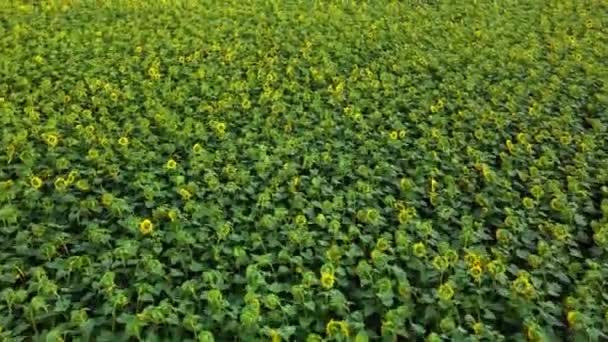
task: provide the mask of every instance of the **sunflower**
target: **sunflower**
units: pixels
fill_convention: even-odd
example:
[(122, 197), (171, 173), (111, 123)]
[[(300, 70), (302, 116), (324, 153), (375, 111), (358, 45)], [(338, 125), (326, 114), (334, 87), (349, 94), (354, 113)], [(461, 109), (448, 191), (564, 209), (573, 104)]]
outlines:
[(59, 140), (57, 136), (53, 134), (50, 134), (46, 136), (46, 142), (49, 146), (54, 147), (58, 144), (58, 140)]
[(455, 291), (449, 282), (444, 284), (440, 285), (437, 292), (438, 296), (441, 300), (445, 302), (450, 301), (453, 297), (455, 293)]
[(177, 220), (178, 216), (178, 214), (176, 210), (169, 210), (167, 214), (167, 215), (171, 222), (173, 222)]
[(296, 216), (295, 221), (296, 225), (302, 226), (306, 224), (307, 222), (307, 220), (305, 216), (300, 214)]
[(195, 154), (200, 154), (202, 152), (203, 148), (201, 144), (197, 143), (192, 147), (192, 152)]
[(60, 191), (64, 191), (68, 186), (68, 182), (62, 177), (59, 177), (55, 180), (54, 185), (56, 190)]
[(326, 289), (331, 289), (334, 285), (335, 281), (335, 277), (333, 273), (327, 272), (322, 272), (321, 275), (321, 285)]
[(421, 258), (425, 256), (426, 254), (426, 247), (424, 243), (422, 242), (418, 242), (413, 245), (413, 252), (415, 256)]
[(472, 327), (473, 330), (475, 335), (482, 335), (484, 330), (484, 326), (483, 323), (479, 322), (475, 322)]
[(186, 201), (190, 200), (192, 198), (192, 194), (189, 190), (185, 188), (181, 188), (180, 190), (179, 188), (179, 193), (183, 200)]
[(170, 159), (166, 162), (165, 167), (168, 170), (172, 170), (176, 169), (177, 165), (177, 163), (174, 159)]
[(31, 186), (36, 189), (40, 189), (43, 184), (43, 182), (41, 178), (35, 176), (31, 178), (30, 183)]
[(347, 323), (343, 321), (336, 321), (332, 319), (327, 323), (326, 328), (326, 334), (329, 336), (335, 336), (339, 334), (344, 335), (342, 336), (348, 337), (349, 335), (349, 328)]
[(144, 220), (140, 222), (139, 227), (139, 231), (144, 235), (148, 235), (153, 232), (154, 227), (153, 223), (148, 219), (144, 219)]
[(447, 258), (443, 256), (435, 256), (433, 259), (432, 264), (435, 269), (441, 272), (445, 271), (449, 266), (449, 262)]
[(469, 273), (473, 279), (474, 278), (476, 281), (480, 281), (482, 276), (483, 272), (481, 265), (482, 264), (476, 264), (469, 268)]

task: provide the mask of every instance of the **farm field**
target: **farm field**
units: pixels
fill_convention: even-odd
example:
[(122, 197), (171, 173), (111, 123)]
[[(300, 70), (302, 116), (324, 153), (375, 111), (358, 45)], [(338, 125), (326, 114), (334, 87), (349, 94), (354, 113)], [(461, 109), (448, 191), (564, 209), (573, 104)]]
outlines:
[(0, 341), (357, 341), (607, 341), (608, 329), (608, 1), (500, 1), (283, 1), (275, 0), (185, 1), (0, 1)]

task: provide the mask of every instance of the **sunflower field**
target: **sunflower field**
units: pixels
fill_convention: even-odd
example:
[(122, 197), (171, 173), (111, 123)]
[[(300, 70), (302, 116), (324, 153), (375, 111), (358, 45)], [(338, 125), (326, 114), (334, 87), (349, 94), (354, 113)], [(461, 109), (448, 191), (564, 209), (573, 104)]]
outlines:
[(26, 1), (0, 0), (0, 341), (430, 341), (607, 341), (608, 329), (608, 2), (601, 0), (340, 1), (298, 0)]

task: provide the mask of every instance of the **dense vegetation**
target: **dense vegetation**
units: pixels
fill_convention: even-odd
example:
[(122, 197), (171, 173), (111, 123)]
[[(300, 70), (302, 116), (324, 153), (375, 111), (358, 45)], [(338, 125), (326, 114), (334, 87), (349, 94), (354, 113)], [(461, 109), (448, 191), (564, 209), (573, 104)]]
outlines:
[(2, 341), (120, 340), (173, 341), (362, 341), (373, 340), (481, 341), (595, 341), (608, 339), (608, 7), (604, 0), (399, 1), (63, 1), (37, 2), (0, 1), (0, 334)]

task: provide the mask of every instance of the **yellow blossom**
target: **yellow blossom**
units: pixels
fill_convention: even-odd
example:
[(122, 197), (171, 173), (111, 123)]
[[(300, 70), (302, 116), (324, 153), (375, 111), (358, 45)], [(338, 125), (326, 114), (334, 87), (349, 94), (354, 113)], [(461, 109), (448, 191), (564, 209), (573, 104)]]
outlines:
[(81, 179), (76, 182), (76, 186), (79, 190), (83, 191), (87, 191), (91, 188), (90, 187), (87, 181)]
[(467, 252), (464, 258), (464, 260), (470, 268), (471, 267), (475, 265), (479, 265), (481, 264), (481, 260), (480, 256), (479, 256), (473, 252)]
[(69, 185), (73, 184), (78, 176), (78, 172), (74, 170), (72, 171), (70, 171), (67, 178), (67, 184)]
[(480, 281), (483, 272), (480, 264), (476, 264), (469, 268), (469, 273), (476, 281)]
[(152, 233), (154, 226), (152, 222), (148, 219), (144, 219), (144, 220), (140, 222), (139, 227), (139, 231), (144, 235), (148, 235), (151, 233)]
[(176, 221), (178, 217), (178, 214), (176, 210), (169, 210), (167, 214), (167, 216), (170, 220), (172, 222)]
[(109, 193), (104, 193), (101, 198), (101, 200), (102, 204), (106, 206), (110, 206), (112, 204), (113, 200), (113, 195)]
[(349, 335), (349, 328), (347, 323), (343, 321), (336, 321), (332, 319), (327, 323), (326, 328), (326, 334), (329, 336), (335, 336), (339, 334), (341, 334), (346, 337), (350, 336)]
[(329, 272), (322, 272), (321, 275), (321, 285), (326, 289), (330, 289), (334, 286), (335, 280), (335, 275)]
[(426, 247), (423, 242), (418, 242), (413, 245), (413, 252), (415, 256), (421, 258), (425, 256), (426, 254)]
[(192, 152), (196, 154), (200, 154), (201, 153), (203, 149), (201, 145), (202, 144), (196, 143), (192, 148)]
[(31, 178), (30, 183), (33, 188), (38, 189), (43, 185), (43, 182), (41, 178), (35, 176)]
[(67, 188), (68, 184), (66, 180), (62, 177), (59, 177), (55, 180), (54, 185), (56, 190), (61, 191), (65, 190)]
[(449, 266), (449, 262), (446, 257), (440, 256), (435, 256), (433, 259), (432, 264), (435, 269), (441, 272), (445, 271), (448, 267)]
[(475, 335), (480, 335), (483, 333), (484, 327), (483, 323), (479, 322), (475, 322), (472, 327), (473, 330)]
[(46, 141), (49, 146), (54, 147), (58, 144), (58, 142), (59, 138), (56, 135), (52, 134), (48, 134), (46, 137)]
[(441, 285), (440, 285), (437, 293), (439, 297), (442, 301), (450, 301), (453, 297), (455, 293), (454, 289), (453, 288), (450, 283), (446, 283)]
[(88, 152), (88, 158), (93, 159), (97, 159), (99, 156), (99, 151), (96, 149), (90, 149)]
[(190, 200), (192, 196), (191, 192), (187, 189), (185, 188), (181, 188), (179, 191), (179, 193), (184, 201), (186, 201)]
[(404, 208), (399, 211), (398, 216), (398, 220), (400, 224), (404, 224), (408, 222), (412, 219), (416, 217), (416, 212), (415, 208)]
[(169, 170), (173, 170), (176, 169), (177, 165), (177, 162), (175, 160), (171, 159), (169, 159), (166, 163), (165, 167)]
[(305, 216), (303, 215), (297, 215), (295, 219), (295, 221), (296, 225), (300, 225), (301, 226), (306, 224), (307, 222), (307, 220)]

